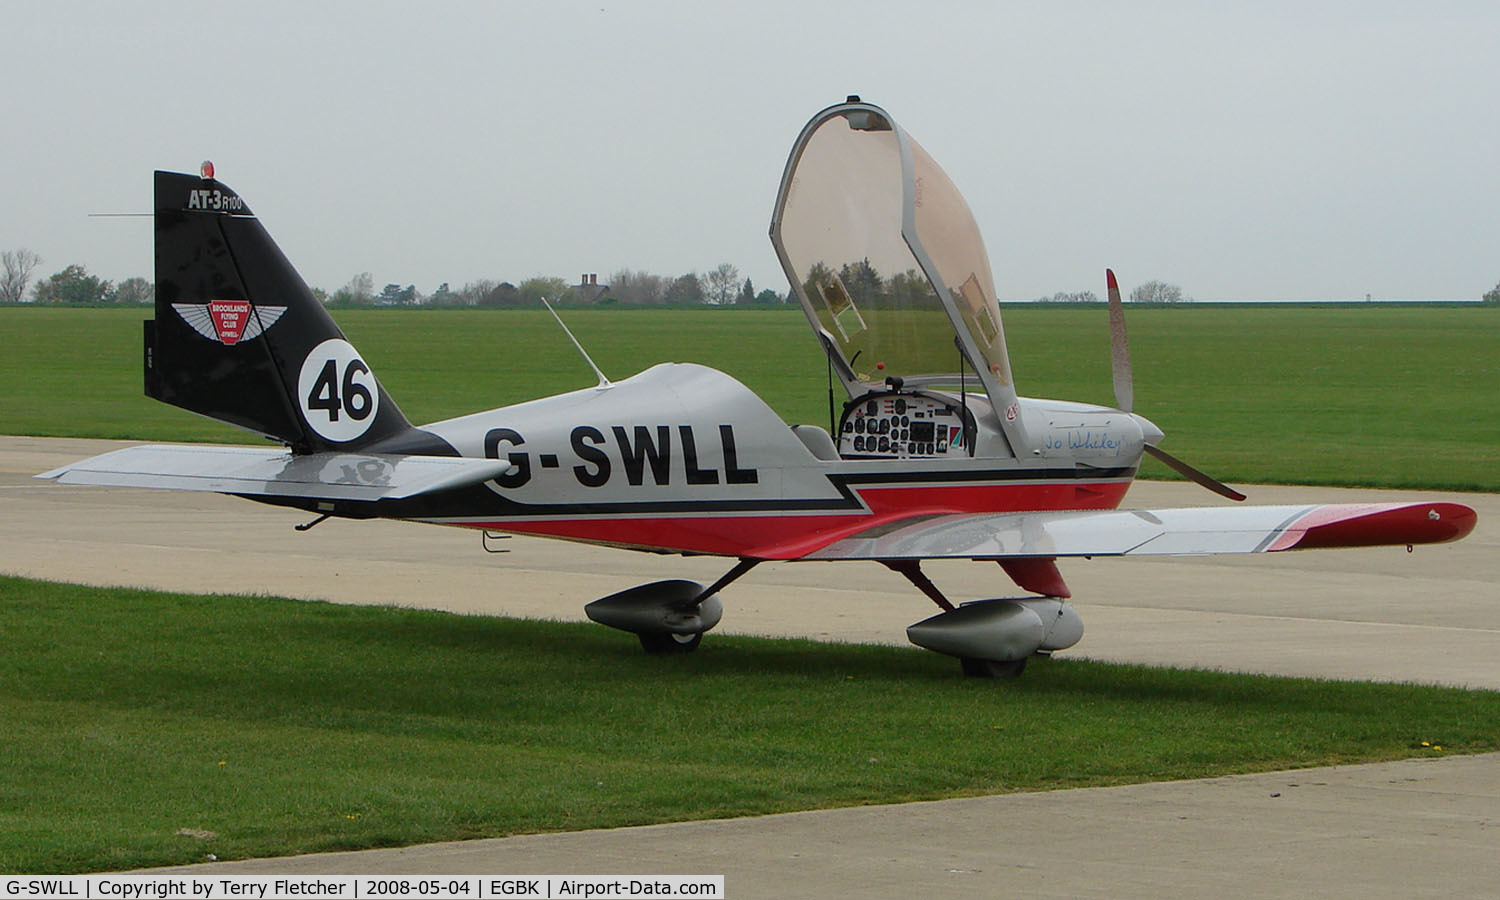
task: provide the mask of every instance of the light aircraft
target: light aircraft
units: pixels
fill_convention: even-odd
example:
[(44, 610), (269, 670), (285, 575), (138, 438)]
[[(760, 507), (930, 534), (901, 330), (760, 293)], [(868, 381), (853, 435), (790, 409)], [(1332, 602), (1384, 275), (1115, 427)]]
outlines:
[[(1243, 496), (1157, 447), (1164, 433), (1132, 409), (1130, 363), (1117, 283), (1108, 273), (1117, 408), (1020, 397), (1014, 384), (988, 257), (972, 214), (956, 187), (928, 153), (882, 109), (853, 98), (815, 114), (796, 139), (780, 183), (769, 236), (830, 368), (829, 425), (787, 424), (749, 389), (722, 371), (691, 363), (657, 365), (628, 378), (467, 416), (414, 427), (240, 198), (205, 166), (200, 175), (155, 173), (156, 308), (144, 332), (145, 392), (156, 399), (265, 435), (282, 447), (136, 445), (42, 474), (62, 482), (221, 492), (330, 517), (397, 519), (565, 539), (654, 552), (722, 556), (736, 561), (713, 585), (671, 579), (635, 587), (586, 605), (590, 619), (636, 634), (648, 652), (690, 652), (722, 617), (721, 591), (761, 561), (876, 561), (905, 577), (943, 611), (907, 629), (911, 642), (961, 659), (965, 674), (1017, 675), (1031, 656), (1072, 647), (1084, 630), (1056, 561), (1065, 557), (1241, 553), (1458, 540), (1476, 524), (1472, 508), (1448, 502), (1118, 510), (1145, 453), (1232, 500)], [(922, 561), (938, 557), (995, 562), (1025, 595), (954, 604), (922, 573)]]

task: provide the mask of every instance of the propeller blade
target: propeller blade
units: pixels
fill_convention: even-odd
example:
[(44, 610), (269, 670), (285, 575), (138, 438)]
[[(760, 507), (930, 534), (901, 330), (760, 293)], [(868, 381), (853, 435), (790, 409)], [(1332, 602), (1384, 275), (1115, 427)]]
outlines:
[(1188, 479), (1222, 496), (1235, 501), (1245, 501), (1246, 496), (1179, 459), (1155, 445), (1148, 443), (1143, 446), (1149, 454)]
[[(1122, 300), (1114, 270), (1106, 268), (1108, 306), (1110, 322), (1113, 384), (1117, 408), (1126, 413), (1133, 412), (1133, 376)], [(1244, 501), (1246, 496), (1147, 441), (1143, 446), (1145, 451), (1184, 477), (1222, 496), (1235, 501)]]
[(1106, 269), (1110, 326), (1113, 385), (1117, 407), (1127, 413), (1133, 411), (1133, 377), (1123, 307), (1117, 281), (1112, 269)]

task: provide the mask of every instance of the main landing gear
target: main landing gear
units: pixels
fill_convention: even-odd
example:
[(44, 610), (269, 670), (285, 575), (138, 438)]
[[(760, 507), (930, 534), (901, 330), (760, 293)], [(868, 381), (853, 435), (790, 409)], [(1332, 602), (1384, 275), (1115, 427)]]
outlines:
[[(954, 606), (921, 570), (919, 560), (881, 560), (884, 565), (904, 576), (944, 611), (907, 628), (907, 637), (918, 646), (958, 658), (966, 677), (1013, 678), (1022, 674), (1030, 657), (1073, 646), (1082, 637), (1083, 623), (1071, 606), (1060, 596), (985, 599)], [(723, 608), (717, 593), (759, 563), (757, 559), (741, 559), (731, 570), (709, 587), (687, 580), (665, 580), (635, 587), (589, 603), (584, 610), (593, 621), (635, 634), (646, 652), (657, 655), (685, 654), (698, 649), (704, 634), (721, 621)], [(1035, 585), (1055, 585), (1065, 593), (1061, 580), (1025, 579)]]
[(668, 580), (642, 585), (599, 599), (585, 606), (585, 614), (595, 622), (636, 634), (644, 650), (653, 655), (672, 655), (692, 652), (700, 645), (704, 633), (713, 628), (722, 619), (722, 603), (717, 596), (718, 591), (744, 574), (761, 561), (756, 559), (741, 559), (734, 568), (709, 587), (687, 580)]
[(959, 658), (965, 676), (989, 678), (1013, 678), (1021, 675), (1030, 657), (1073, 646), (1082, 636), (1083, 624), (1072, 606), (1060, 597), (1001, 598), (975, 601), (955, 607), (920, 569), (919, 560), (882, 560), (887, 567), (903, 575), (944, 611), (907, 628), (908, 639), (922, 647)]

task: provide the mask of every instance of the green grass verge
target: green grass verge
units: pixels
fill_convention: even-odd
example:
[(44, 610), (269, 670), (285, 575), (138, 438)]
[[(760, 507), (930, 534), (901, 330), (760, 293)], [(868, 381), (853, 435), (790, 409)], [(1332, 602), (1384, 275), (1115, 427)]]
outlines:
[[(1479, 306), (1186, 306), (1129, 310), (1138, 409), (1166, 430), (1169, 450), (1224, 480), (1497, 491), (1500, 484), (1494, 449), (1500, 442), (1494, 387), (1500, 380), (1500, 309)], [(0, 307), (0, 433), (177, 440), (245, 442), (248, 434), (144, 398), (141, 385), (140, 309), (65, 309)], [(586, 366), (546, 312), (501, 310), (338, 310), (336, 318), (413, 422), (427, 422), (594, 384)], [(567, 321), (607, 374), (618, 379), (661, 361), (699, 361), (726, 370), (760, 394), (789, 422), (827, 422), (826, 371), (800, 311), (658, 310), (566, 310)], [(1111, 399), (1107, 320), (1103, 307), (1007, 307), (1005, 323), (1018, 385), (1029, 395), (1109, 404)], [(1176, 477), (1148, 459), (1145, 476)]]
[[(994, 682), (962, 679), (953, 660), (914, 649), (713, 636), (696, 655), (646, 658), (631, 637), (591, 625), (535, 622), (273, 599), (90, 588), (0, 577), (0, 872), (73, 872), (320, 851), (1015, 791), (1112, 784), (1500, 749), (1500, 692), (1241, 676), (1058, 660), (1036, 662), (1021, 680)], [(183, 828), (217, 835), (208, 839), (178, 834)]]

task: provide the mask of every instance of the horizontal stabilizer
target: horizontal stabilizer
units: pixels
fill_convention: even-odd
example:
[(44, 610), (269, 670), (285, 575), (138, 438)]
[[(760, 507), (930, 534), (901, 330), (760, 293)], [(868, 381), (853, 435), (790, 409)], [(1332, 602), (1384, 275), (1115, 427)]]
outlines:
[(1461, 539), (1472, 530), (1478, 517), (1472, 508), (1453, 502), (1195, 508), (945, 515), (918, 520), (904, 526), (891, 523), (838, 540), (801, 558), (808, 559), (897, 559), (1165, 555), (1235, 554), (1318, 548), (1439, 543)]
[(509, 461), (498, 459), (326, 452), (298, 456), (281, 449), (193, 445), (140, 445), (89, 458), (36, 476), (56, 479), (59, 483), (201, 491), (231, 494), (361, 501), (394, 500), (476, 484), (502, 475), (513, 466)]

